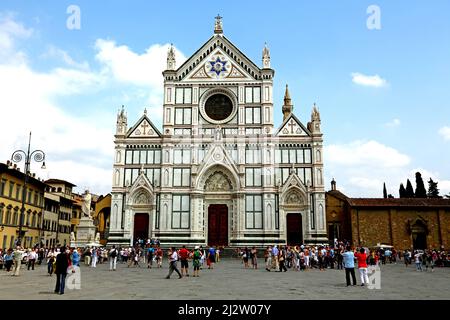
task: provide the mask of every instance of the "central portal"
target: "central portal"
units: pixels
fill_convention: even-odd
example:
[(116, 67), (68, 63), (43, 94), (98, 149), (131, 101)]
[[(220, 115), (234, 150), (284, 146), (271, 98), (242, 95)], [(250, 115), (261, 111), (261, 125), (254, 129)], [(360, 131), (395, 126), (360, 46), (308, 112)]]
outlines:
[(228, 209), (227, 205), (219, 204), (214, 204), (209, 206), (208, 211), (208, 246), (228, 246)]
[(295, 214), (289, 213), (286, 218), (287, 234), (287, 245), (294, 246), (303, 244), (302, 225), (302, 218), (301, 214), (299, 214), (293, 213)]

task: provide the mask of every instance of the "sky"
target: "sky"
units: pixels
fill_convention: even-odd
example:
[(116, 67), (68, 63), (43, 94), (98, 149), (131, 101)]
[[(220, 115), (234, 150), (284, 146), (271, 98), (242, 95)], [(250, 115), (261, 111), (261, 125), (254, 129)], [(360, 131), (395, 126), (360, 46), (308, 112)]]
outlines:
[(420, 171), (425, 181), (438, 180), (442, 195), (450, 192), (450, 1), (438, 0), (429, 3), (421, 1), (228, 1), (219, 6), (202, 1), (104, 1), (41, 1), (1, 0), (0, 5), (0, 162), (7, 162), (14, 150), (26, 148), (28, 134), (32, 130), (32, 148), (46, 151), (46, 170), (41, 170), (38, 164), (32, 162), (32, 170), (44, 179), (59, 178), (75, 183), (80, 193), (87, 188), (93, 193), (105, 194), (111, 191), (115, 125), (117, 110), (125, 104), (130, 127), (139, 119), (146, 107), (156, 126), (161, 129), (163, 76), (168, 45), (174, 43), (178, 66), (213, 35), (214, 17), (219, 13), (223, 18), (224, 35), (260, 67), (264, 42), (270, 49), (272, 67), (275, 71), (274, 86), (275, 127), (280, 126), (282, 118), (281, 109), (285, 85), (289, 84), (295, 114), (306, 124), (309, 120), (313, 103), (317, 104), (321, 114), (325, 148), (324, 155), (326, 190), (332, 178), (336, 179), (339, 190), (352, 197), (382, 197), (384, 181), (389, 193), (397, 197), (400, 184), (409, 178), (415, 186), (415, 172)]

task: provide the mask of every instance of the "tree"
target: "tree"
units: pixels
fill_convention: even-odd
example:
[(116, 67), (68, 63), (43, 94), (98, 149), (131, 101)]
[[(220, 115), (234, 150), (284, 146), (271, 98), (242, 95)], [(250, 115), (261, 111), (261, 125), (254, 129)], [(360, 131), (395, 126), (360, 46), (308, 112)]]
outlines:
[(383, 198), (386, 198), (384, 199), (388, 198), (387, 189), (386, 190), (386, 185), (384, 182), (383, 193)]
[(406, 193), (405, 196), (407, 198), (413, 198), (415, 197), (413, 188), (411, 183), (409, 179), (407, 181)]
[(403, 184), (404, 183), (401, 183), (399, 191), (399, 197), (402, 198), (406, 198), (406, 190)]
[(428, 183), (429, 186), (427, 196), (430, 198), (443, 198), (439, 195), (438, 182), (434, 182), (430, 177), (430, 181), (429, 179)]
[(449, 194), (444, 196), (445, 198), (450, 199), (450, 192)]
[(391, 194), (389, 194), (388, 197), (390, 199), (394, 199), (395, 197)]
[(415, 197), (418, 198), (427, 198), (427, 194), (422, 177), (420, 172), (417, 172), (416, 175), (416, 184)]

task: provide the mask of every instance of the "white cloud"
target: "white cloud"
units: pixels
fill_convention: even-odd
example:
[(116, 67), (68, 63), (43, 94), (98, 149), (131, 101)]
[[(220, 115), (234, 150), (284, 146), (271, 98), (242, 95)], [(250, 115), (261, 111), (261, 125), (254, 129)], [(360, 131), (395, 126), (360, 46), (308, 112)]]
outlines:
[(55, 58), (59, 59), (65, 63), (68, 67), (71, 67), (87, 71), (90, 69), (87, 61), (79, 62), (75, 61), (67, 52), (54, 46), (49, 46), (49, 48), (47, 52), (42, 55), (43, 58)]
[(408, 156), (401, 153), (395, 149), (384, 145), (376, 141), (372, 140), (370, 141), (355, 141), (348, 144), (336, 145), (330, 145), (326, 147), (327, 156), (327, 160), (343, 166), (371, 166), (391, 168), (402, 167), (407, 165), (411, 162)]
[[(113, 142), (116, 108), (126, 101), (117, 101), (109, 113), (103, 113), (101, 117), (82, 115), (75, 109), (69, 109), (66, 104), (73, 105), (73, 101), (84, 101), (91, 94), (98, 94), (101, 98), (95, 97), (87, 103), (97, 107), (105, 104), (104, 97), (123, 96), (117, 90), (117, 86), (125, 87), (129, 96), (128, 103), (133, 104), (137, 101), (147, 101), (154, 110), (162, 110), (163, 70), (166, 64), (167, 45), (153, 45), (143, 54), (135, 53), (125, 46), (117, 46), (113, 41), (97, 40), (96, 45), (96, 56), (99, 66), (99, 71), (93, 71), (87, 63), (75, 61), (67, 52), (52, 46), (44, 55), (53, 56), (63, 62), (64, 66), (44, 72), (33, 70), (29, 64), (25, 53), (20, 50), (18, 39), (32, 36), (33, 30), (27, 28), (9, 16), (5, 18), (0, 15), (0, 56), (5, 55), (5, 59), (0, 59), (0, 117), (2, 121), (0, 128), (0, 162), (6, 162), (14, 150), (26, 148), (29, 130), (33, 132), (32, 149), (43, 149), (46, 153), (47, 171), (40, 171), (39, 164), (33, 163), (31, 170), (43, 178), (55, 178), (67, 180), (77, 185), (82, 192), (86, 186), (94, 193), (106, 193), (111, 191), (113, 153), (114, 149)], [(178, 51), (177, 60), (181, 62), (185, 59), (183, 54)], [(152, 117), (157, 112), (151, 112)]]
[(450, 180), (436, 172), (432, 172), (423, 168), (410, 168), (411, 158), (395, 149), (375, 141), (355, 141), (345, 144), (337, 144), (326, 146), (325, 151), (324, 159), (326, 163), (326, 178), (329, 182), (333, 178), (337, 180), (338, 189), (342, 191), (347, 195), (351, 197), (383, 197), (383, 183), (386, 183), (388, 193), (398, 197), (400, 183), (405, 185), (408, 178), (415, 188), (415, 172), (421, 172), (426, 188), (430, 177), (435, 181), (439, 182), (439, 187), (442, 195), (450, 193)]
[(390, 127), (397, 127), (401, 125), (401, 121), (398, 119), (396, 118), (391, 121), (385, 124), (385, 126)]
[(0, 60), (3, 63), (19, 63), (25, 60), (25, 54), (21, 51), (16, 49), (16, 44), (17, 40), (22, 39), (26, 39), (30, 37), (33, 33), (33, 29), (24, 27), (21, 23), (16, 22), (12, 14), (4, 14), (0, 12)]
[(450, 127), (448, 126), (444, 126), (446, 127), (442, 127), (439, 131), (439, 134), (445, 139), (443, 140), (447, 140), (450, 141)]
[(375, 87), (383, 87), (387, 85), (387, 81), (379, 76), (380, 75), (375, 75), (371, 76), (356, 72), (351, 74), (353, 83), (364, 86)]

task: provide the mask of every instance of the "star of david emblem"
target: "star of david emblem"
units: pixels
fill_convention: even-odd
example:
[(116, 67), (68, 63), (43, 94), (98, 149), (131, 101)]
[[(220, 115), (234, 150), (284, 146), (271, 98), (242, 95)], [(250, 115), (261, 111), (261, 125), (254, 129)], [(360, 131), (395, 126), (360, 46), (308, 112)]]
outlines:
[(222, 71), (226, 71), (225, 64), (226, 66), (227, 61), (224, 60), (223, 62), (220, 58), (221, 57), (216, 57), (218, 58), (214, 61), (210, 61), (211, 67), (211, 71), (215, 72), (219, 76)]

